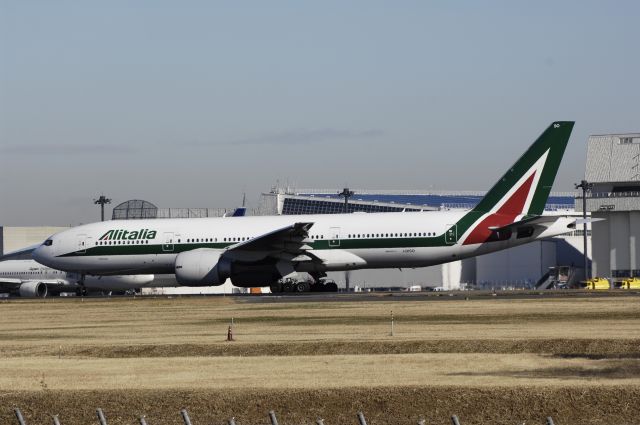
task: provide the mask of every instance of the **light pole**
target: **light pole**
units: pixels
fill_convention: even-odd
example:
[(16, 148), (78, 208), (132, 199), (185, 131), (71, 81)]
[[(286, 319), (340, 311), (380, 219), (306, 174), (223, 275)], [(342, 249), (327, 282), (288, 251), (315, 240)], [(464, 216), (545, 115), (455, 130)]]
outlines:
[(94, 199), (94, 204), (102, 206), (101, 207), (101, 221), (104, 221), (104, 208), (105, 204), (109, 204), (111, 203), (111, 199), (107, 198), (103, 195), (99, 195), (101, 196), (97, 199)]
[(349, 190), (349, 188), (344, 188), (343, 191), (338, 193), (338, 195), (343, 196), (345, 200), (344, 209), (344, 213), (348, 213), (348, 200), (352, 195), (353, 197), (354, 193), (353, 191)]
[(580, 184), (574, 184), (576, 189), (581, 188), (582, 190), (582, 198), (583, 220), (583, 236), (584, 264), (584, 268), (585, 280), (590, 279), (590, 271), (588, 267), (587, 239), (587, 222), (586, 199), (587, 191), (590, 191), (593, 187), (593, 183), (590, 183), (583, 179)]

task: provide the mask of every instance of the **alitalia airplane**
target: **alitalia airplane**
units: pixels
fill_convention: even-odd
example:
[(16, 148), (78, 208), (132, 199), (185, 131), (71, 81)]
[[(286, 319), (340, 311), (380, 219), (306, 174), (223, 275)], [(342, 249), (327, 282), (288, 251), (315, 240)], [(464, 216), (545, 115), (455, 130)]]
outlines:
[(322, 278), (330, 271), (382, 268), (417, 268), (458, 260), (500, 250), (569, 232), (575, 227), (576, 217), (542, 214), (573, 127), (574, 122), (553, 122), (518, 160), (500, 178), (475, 208), (465, 211), (441, 211), (315, 215), (258, 216), (240, 217), (233, 220), (217, 218), (187, 219), (160, 219), (100, 222), (77, 227), (53, 235), (34, 251), (33, 257), (39, 262), (54, 268), (84, 275), (174, 273), (179, 284), (190, 286), (221, 285), (229, 278), (234, 285), (242, 287), (271, 286), (273, 291), (282, 290), (281, 279), (303, 272), (310, 273), (315, 283), (299, 282), (294, 289), (300, 292), (323, 289)]

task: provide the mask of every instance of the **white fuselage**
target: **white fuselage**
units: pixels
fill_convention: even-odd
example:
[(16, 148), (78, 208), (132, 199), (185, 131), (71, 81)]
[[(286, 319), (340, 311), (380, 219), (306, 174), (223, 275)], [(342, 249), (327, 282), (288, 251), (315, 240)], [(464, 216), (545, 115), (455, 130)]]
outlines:
[[(322, 215), (237, 217), (232, 220), (219, 218), (130, 220), (101, 222), (80, 226), (54, 235), (51, 239), (51, 246), (40, 246), (33, 255), (40, 262), (63, 270), (92, 274), (174, 273), (175, 257), (181, 252), (201, 248), (224, 249), (296, 223), (314, 223), (308, 232), (310, 252), (323, 262), (300, 262), (294, 268), (302, 272), (384, 268), (423, 267), (457, 260), (530, 242), (542, 236), (547, 237), (570, 231), (561, 225), (556, 233), (537, 231), (529, 237), (516, 239), (515, 235), (508, 240), (466, 245), (458, 243), (456, 238), (447, 238), (446, 232), (465, 215), (467, 211), (430, 211), (397, 213), (362, 213)], [(134, 231), (137, 236), (154, 232), (151, 239), (133, 238)], [(252, 261), (251, 254), (244, 258), (236, 258), (242, 261)], [(105, 234), (114, 230), (121, 233), (111, 233), (109, 239), (104, 239)], [(118, 240), (117, 235), (125, 235)]]

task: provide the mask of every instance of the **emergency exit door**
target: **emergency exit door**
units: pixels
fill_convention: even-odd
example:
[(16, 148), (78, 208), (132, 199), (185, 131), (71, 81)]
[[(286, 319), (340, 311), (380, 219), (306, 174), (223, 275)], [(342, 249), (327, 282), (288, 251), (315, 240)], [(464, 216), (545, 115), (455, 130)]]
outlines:
[(330, 227), (329, 240), (329, 246), (332, 247), (340, 247), (340, 228), (338, 227), (332, 227), (331, 229)]
[(457, 225), (453, 224), (454, 225), (448, 225), (449, 227), (445, 234), (445, 243), (451, 245), (455, 244), (457, 241)]
[(164, 242), (162, 248), (163, 252), (173, 252), (174, 248), (174, 233), (171, 233), (167, 232), (169, 233), (164, 233)]

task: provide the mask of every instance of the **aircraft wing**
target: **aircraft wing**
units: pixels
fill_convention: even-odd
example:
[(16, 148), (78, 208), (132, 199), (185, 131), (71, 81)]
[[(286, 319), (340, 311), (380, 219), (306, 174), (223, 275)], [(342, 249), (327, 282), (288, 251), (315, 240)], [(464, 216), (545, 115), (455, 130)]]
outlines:
[(16, 250), (6, 253), (0, 257), (0, 261), (10, 260), (23, 259), (32, 259), (31, 255), (33, 251), (41, 245), (40, 243), (33, 245)]
[(68, 283), (66, 281), (57, 279), (46, 279), (42, 280), (38, 279), (28, 279), (6, 278), (0, 278), (0, 288), (16, 288), (25, 283), (32, 282), (37, 282), (45, 284), (48, 287), (53, 287), (64, 286)]
[(22, 284), (23, 280), (19, 279), (9, 278), (0, 278), (0, 287), (4, 287), (3, 288), (7, 287), (11, 288), (12, 287), (16, 287)]
[(267, 256), (296, 261), (296, 258), (312, 248), (307, 243), (312, 242), (308, 234), (309, 229), (313, 226), (313, 222), (299, 222), (267, 233), (249, 240), (238, 243), (229, 247), (225, 252), (225, 256), (232, 258), (245, 259)]

